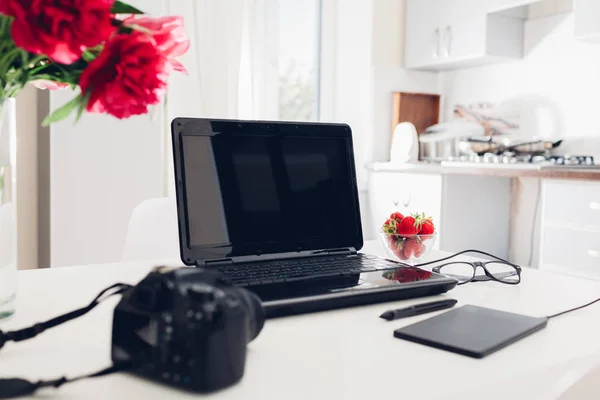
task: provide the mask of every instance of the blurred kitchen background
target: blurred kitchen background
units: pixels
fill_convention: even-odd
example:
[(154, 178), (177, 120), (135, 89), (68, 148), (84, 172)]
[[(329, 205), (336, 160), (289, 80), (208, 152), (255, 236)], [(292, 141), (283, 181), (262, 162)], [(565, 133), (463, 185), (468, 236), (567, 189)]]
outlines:
[(68, 91), (48, 93), (29, 88), (17, 99), (19, 266), (28, 268), (114, 262), (121, 259), (133, 210), (146, 199), (174, 196), (168, 122), (174, 116), (202, 116), (255, 119), (345, 122), (353, 129), (365, 239), (374, 239), (381, 224), (391, 211), (424, 212), (433, 217), (439, 230), (438, 248), (452, 252), (475, 247), (522, 264), (569, 274), (600, 277), (600, 0), (234, 0), (206, 2), (191, 0), (140, 0), (135, 3), (155, 14), (183, 14), (193, 45), (184, 62), (191, 74), (172, 78), (166, 102), (151, 115), (120, 122), (108, 117), (87, 115), (76, 125), (67, 120), (43, 131), (38, 124), (48, 110), (73, 96)]
[(584, 0), (522, 1), (498, 0), (407, 0), (405, 10), (404, 67), (409, 71), (430, 71), (435, 89), (392, 93), (391, 138), (389, 142), (376, 141), (375, 162), (370, 166), (369, 197), (373, 231), (391, 209), (425, 211), (439, 221), (440, 234), (437, 246), (450, 252), (470, 248), (484, 249), (518, 263), (570, 274), (598, 277), (600, 270), (600, 129), (595, 121), (600, 103), (595, 97), (600, 90), (600, 2)]

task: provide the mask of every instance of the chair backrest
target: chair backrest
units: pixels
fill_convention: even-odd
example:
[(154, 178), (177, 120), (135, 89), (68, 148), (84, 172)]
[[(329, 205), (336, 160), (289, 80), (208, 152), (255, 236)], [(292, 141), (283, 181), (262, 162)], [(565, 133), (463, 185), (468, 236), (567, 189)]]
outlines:
[(178, 225), (176, 201), (175, 197), (166, 197), (147, 200), (138, 205), (134, 210), (130, 219), (122, 261), (171, 260), (180, 260)]

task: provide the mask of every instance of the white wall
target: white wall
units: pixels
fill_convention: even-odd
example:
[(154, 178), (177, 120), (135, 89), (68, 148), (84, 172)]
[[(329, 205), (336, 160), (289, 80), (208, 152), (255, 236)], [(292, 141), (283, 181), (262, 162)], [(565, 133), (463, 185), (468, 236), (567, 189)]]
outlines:
[(398, 91), (428, 93), (438, 93), (438, 78), (437, 73), (408, 70), (404, 69), (404, 42), (405, 0), (375, 0), (373, 4), (373, 22), (371, 78), (371, 109), (370, 134), (373, 139), (369, 141), (370, 147), (366, 158), (368, 163), (375, 161), (388, 161), (391, 141), (392, 119), (392, 92)]
[[(162, 196), (162, 119), (153, 121), (150, 116), (142, 116), (120, 121), (109, 116), (85, 115), (75, 126), (72, 119), (51, 126), (51, 266), (58, 266), (113, 262), (120, 259), (125, 241), (128, 221), (135, 206), (147, 199)], [(73, 96), (69, 89), (51, 95), (51, 108), (55, 109)]]
[(368, 180), (367, 166), (373, 162), (389, 160), (389, 147), (391, 139), (392, 91), (438, 92), (437, 74), (403, 70), (404, 23), (405, 0), (323, 0), (323, 27), (321, 108), (322, 120), (347, 123), (353, 128), (356, 167), (358, 172), (363, 230), (366, 239), (372, 239), (372, 233), (368, 200), (366, 193)]
[(550, 130), (552, 124), (542, 116), (539, 120), (526, 111), (532, 97), (543, 98), (553, 106), (562, 120), (560, 132), (556, 132), (556, 137), (566, 139), (562, 151), (572, 153), (589, 154), (600, 157), (600, 126), (597, 122), (598, 108), (598, 93), (600, 93), (600, 45), (593, 45), (577, 41), (574, 37), (573, 16), (570, 12), (546, 17), (532, 19), (526, 22), (525, 33), (525, 44), (526, 54), (523, 59), (508, 63), (456, 70), (440, 74), (440, 87), (444, 100), (445, 107), (443, 117), (450, 118), (453, 104), (483, 101), (500, 102), (509, 98), (520, 97), (524, 99), (521, 114), (525, 128), (530, 130), (539, 129), (542, 136)]
[[(75, 126), (73, 118), (51, 125), (50, 132), (51, 186), (50, 190), (51, 212), (51, 266), (58, 266), (113, 262), (120, 259), (125, 241), (128, 221), (135, 206), (147, 199), (161, 196), (163, 192), (163, 116), (158, 107), (153, 114), (121, 120), (108, 116), (85, 114)], [(159, 14), (163, 6), (162, 0), (138, 0), (131, 3), (150, 13)], [(51, 93), (50, 108), (55, 109), (75, 96), (69, 89)]]

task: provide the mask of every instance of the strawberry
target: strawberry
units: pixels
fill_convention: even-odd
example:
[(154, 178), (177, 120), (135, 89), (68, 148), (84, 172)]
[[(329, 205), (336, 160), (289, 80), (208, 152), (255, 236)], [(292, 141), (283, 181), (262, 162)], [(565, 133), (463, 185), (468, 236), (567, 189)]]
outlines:
[(430, 235), (434, 233), (435, 232), (435, 228), (432, 220), (429, 216), (429, 218), (427, 218), (422, 222), (421, 229), (419, 233), (419, 234), (424, 235)]
[(404, 217), (404, 215), (399, 212), (394, 212), (390, 215), (390, 219), (393, 219), (397, 221), (397, 222), (401, 222)]
[(403, 249), (403, 241), (401, 240), (397, 240), (395, 236), (392, 236), (387, 238), (388, 244), (388, 246), (392, 252), (395, 256), (402, 260), (407, 260), (407, 258), (404, 254)]
[(409, 256), (408, 258), (403, 251), (403, 246), (401, 245), (400, 247), (399, 245), (395, 251), (393, 249), (394, 254), (401, 260), (408, 260)]
[(382, 227), (383, 232), (387, 234), (388, 236), (393, 235), (395, 235), (397, 231), (397, 221), (391, 218), (386, 220)]
[(409, 258), (419, 257), (423, 254), (424, 250), (424, 246), (418, 239), (412, 238), (408, 238), (404, 243), (404, 255)]
[(397, 226), (397, 234), (404, 236), (412, 236), (418, 234), (420, 230), (421, 226), (420, 227), (421, 222), (416, 219), (412, 216), (406, 216)]
[(419, 246), (415, 249), (414, 254), (416, 258), (420, 258), (425, 253), (426, 249), (426, 248), (425, 244), (421, 241)]

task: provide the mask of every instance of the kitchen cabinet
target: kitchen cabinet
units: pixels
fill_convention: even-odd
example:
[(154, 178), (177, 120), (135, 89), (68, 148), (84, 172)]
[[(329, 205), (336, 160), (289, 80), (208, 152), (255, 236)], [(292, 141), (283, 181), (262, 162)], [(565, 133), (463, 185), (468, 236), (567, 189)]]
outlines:
[(523, 57), (523, 43), (524, 17), (508, 11), (488, 12), (492, 7), (503, 8), (499, 1), (483, 0), (406, 0), (406, 34), (405, 55), (406, 67), (414, 69), (437, 70), (508, 60)]
[(600, 278), (600, 183), (596, 182), (545, 180), (542, 186), (542, 197), (540, 225), (540, 268), (552, 270), (559, 272), (590, 277)]
[(533, 4), (537, 3), (541, 3), (548, 0), (482, 0), (487, 3), (488, 10), (489, 12), (504, 11), (508, 10), (508, 11), (513, 13), (527, 11), (522, 7), (526, 7)]
[(574, 19), (575, 35), (577, 39), (590, 42), (600, 43), (600, 1), (596, 0), (575, 0), (573, 7)]
[[(510, 178), (498, 178), (490, 179), (484, 176), (471, 176), (445, 175), (434, 173), (403, 172), (400, 167), (399, 171), (389, 170), (374, 170), (370, 172), (368, 194), (371, 220), (377, 237), (382, 223), (395, 211), (407, 214), (422, 212), (431, 217), (436, 225), (438, 235), (434, 248), (454, 252), (470, 249), (483, 250), (504, 258), (508, 258), (510, 214)], [(495, 198), (494, 212), (490, 212), (486, 198)]]

